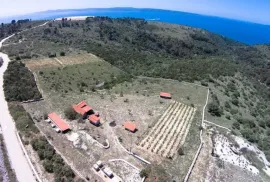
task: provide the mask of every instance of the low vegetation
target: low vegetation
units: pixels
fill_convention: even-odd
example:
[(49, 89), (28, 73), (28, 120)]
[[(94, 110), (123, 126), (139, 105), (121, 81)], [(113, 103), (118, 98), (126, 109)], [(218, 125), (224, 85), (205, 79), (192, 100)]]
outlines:
[(36, 85), (34, 77), (32, 73), (25, 66), (22, 62), (18, 61), (13, 61), (11, 62), (10, 62), (6, 71), (4, 75), (4, 88), (5, 96), (7, 101), (25, 101), (33, 99), (38, 99), (42, 97)]

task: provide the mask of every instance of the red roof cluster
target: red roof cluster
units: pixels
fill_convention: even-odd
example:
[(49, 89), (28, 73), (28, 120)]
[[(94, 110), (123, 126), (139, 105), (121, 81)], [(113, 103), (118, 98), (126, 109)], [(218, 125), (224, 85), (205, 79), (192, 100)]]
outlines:
[(160, 92), (160, 97), (164, 98), (168, 98), (171, 99), (172, 98), (170, 93), (162, 92)]
[(86, 101), (81, 101), (79, 104), (75, 105), (73, 105), (73, 109), (78, 113), (82, 115), (84, 115), (93, 109), (91, 107), (87, 105)]
[(52, 113), (48, 114), (48, 116), (50, 119), (62, 132), (67, 130), (70, 129), (69, 125), (63, 120), (55, 113)]
[(127, 123), (126, 121), (124, 125), (125, 129), (126, 129), (132, 132), (135, 132), (136, 131), (136, 127), (135, 123), (127, 121)]

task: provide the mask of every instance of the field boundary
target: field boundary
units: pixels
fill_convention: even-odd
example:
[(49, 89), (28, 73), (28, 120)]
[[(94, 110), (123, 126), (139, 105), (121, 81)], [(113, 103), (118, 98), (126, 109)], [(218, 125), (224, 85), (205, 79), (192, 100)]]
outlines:
[(204, 120), (204, 122), (205, 122), (212, 125), (225, 129), (229, 131), (230, 131), (232, 130), (228, 128), (214, 123), (207, 120)]
[(192, 163), (184, 180), (184, 182), (188, 182), (188, 181), (193, 169), (196, 162), (200, 153), (204, 143), (202, 137), (203, 131), (202, 127), (204, 122), (205, 112), (206, 107), (208, 103), (209, 97), (209, 87), (208, 89), (206, 100), (206, 102), (203, 109), (202, 118), (201, 124), (200, 137), (200, 145), (195, 155)]

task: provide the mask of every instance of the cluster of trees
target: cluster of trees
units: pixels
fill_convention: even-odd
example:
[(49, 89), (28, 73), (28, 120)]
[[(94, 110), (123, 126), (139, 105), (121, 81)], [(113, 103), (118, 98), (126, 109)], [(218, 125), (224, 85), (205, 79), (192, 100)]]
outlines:
[(3, 38), (14, 33), (16, 33), (20, 31), (24, 28), (26, 27), (21, 25), (25, 24), (29, 25), (27, 23), (31, 21), (30, 19), (21, 19), (23, 20), (18, 20), (16, 23), (16, 20), (12, 20), (10, 24), (7, 24), (1, 23), (0, 30), (0, 38)]
[(29, 113), (27, 113), (23, 107), (23, 106), (18, 103), (14, 102), (11, 102), (7, 105), (9, 106), (9, 110), (15, 122), (16, 126), (16, 127), (19, 131), (22, 134), (26, 137), (30, 137), (34, 134), (37, 134), (39, 131), (35, 125), (35, 124), (32, 119)]
[(67, 181), (73, 181), (75, 175), (69, 166), (66, 165), (60, 155), (56, 153), (55, 149), (49, 144), (45, 137), (41, 137), (34, 139), (30, 142), (33, 148), (38, 154), (40, 160), (43, 161), (42, 165), (46, 171), (50, 173), (54, 173), (55, 179), (56, 182)]
[(33, 75), (25, 66), (25, 64), (19, 61), (11, 61), (9, 64), (7, 69), (4, 75), (4, 88), (5, 96), (7, 101), (24, 101), (34, 99), (38, 99), (42, 97), (38, 89)]

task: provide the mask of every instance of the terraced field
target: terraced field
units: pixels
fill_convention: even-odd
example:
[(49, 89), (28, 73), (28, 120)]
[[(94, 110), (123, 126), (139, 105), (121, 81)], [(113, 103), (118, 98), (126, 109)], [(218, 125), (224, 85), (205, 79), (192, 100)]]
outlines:
[(172, 157), (176, 153), (178, 148), (184, 144), (187, 135), (196, 111), (196, 109), (187, 105), (183, 104), (179, 102), (173, 102), (167, 109), (158, 121), (141, 142), (139, 146), (146, 150), (150, 151), (150, 152), (158, 154), (164, 157)]

